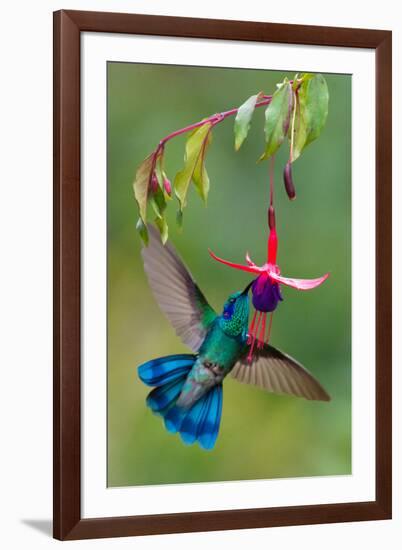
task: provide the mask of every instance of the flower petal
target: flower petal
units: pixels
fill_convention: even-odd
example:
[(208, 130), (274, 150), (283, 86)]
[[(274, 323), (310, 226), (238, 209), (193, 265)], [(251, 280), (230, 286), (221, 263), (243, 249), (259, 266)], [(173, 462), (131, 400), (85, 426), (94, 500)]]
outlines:
[(209, 253), (213, 259), (230, 267), (241, 270), (251, 273), (259, 273), (262, 271), (260, 267), (255, 266), (253, 267), (249, 266), (245, 266), (240, 264), (233, 263), (222, 259), (217, 256), (209, 249), (208, 248)]
[(256, 265), (251, 259), (248, 252), (246, 252), (246, 263), (251, 267), (256, 267)]
[(258, 311), (265, 313), (274, 311), (277, 307), (279, 300), (282, 300), (279, 290), (279, 284), (272, 281), (266, 273), (262, 273), (252, 284), (252, 301), (254, 308)]
[(269, 275), (271, 279), (279, 283), (295, 288), (299, 290), (309, 290), (317, 287), (323, 283), (329, 276), (329, 273), (327, 273), (323, 276), (318, 278), (312, 279), (296, 279), (283, 277), (270, 271)]

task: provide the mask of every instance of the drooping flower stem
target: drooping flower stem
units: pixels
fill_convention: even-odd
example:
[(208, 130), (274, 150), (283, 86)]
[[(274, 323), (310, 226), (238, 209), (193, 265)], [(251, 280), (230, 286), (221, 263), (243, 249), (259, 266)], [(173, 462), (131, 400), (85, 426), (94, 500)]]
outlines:
[(276, 226), (276, 216), (275, 211), (273, 206), (271, 204), (268, 209), (268, 226), (270, 230), (274, 229)]
[(267, 245), (267, 257), (268, 263), (276, 264), (276, 260), (278, 244), (278, 240), (276, 230), (276, 218), (274, 206), (274, 178), (275, 156), (272, 156), (270, 160), (269, 172), (270, 194), (270, 199), (268, 211), (268, 217), (269, 235)]
[(283, 175), (284, 179), (285, 189), (288, 196), (290, 200), (294, 200), (296, 197), (296, 192), (295, 187), (293, 182), (292, 171), (292, 165), (294, 158), (294, 146), (295, 130), (296, 112), (300, 110), (299, 101), (298, 88), (293, 92), (294, 96), (294, 102), (295, 106), (293, 110), (292, 120), (291, 124), (290, 133), (290, 148), (289, 159), (285, 166)]
[(294, 140), (295, 130), (295, 123), (296, 111), (298, 110), (299, 102), (299, 98), (297, 90), (293, 92), (294, 94), (294, 99), (295, 107), (293, 110), (292, 120), (291, 125), (291, 132), (290, 147), (289, 162), (292, 163), (293, 161)]
[(273, 155), (270, 160), (269, 172), (270, 188), (270, 207), (273, 207), (274, 195), (274, 173), (275, 155)]

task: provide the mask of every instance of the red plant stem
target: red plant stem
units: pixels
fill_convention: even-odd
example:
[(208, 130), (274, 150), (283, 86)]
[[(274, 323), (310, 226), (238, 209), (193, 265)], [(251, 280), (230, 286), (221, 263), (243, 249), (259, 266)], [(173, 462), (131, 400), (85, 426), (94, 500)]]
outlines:
[[(211, 123), (212, 127), (223, 121), (230, 116), (237, 114), (239, 108), (233, 108), (233, 109), (212, 115), (203, 120), (187, 126), (173, 132), (161, 139), (153, 154), (152, 168), (149, 181), (150, 181), (155, 167), (157, 158), (160, 151), (164, 149), (164, 145), (173, 138), (195, 129), (207, 123)], [(272, 99), (272, 95), (268, 95), (262, 94), (262, 100), (256, 103), (255, 108), (269, 105)], [(293, 84), (293, 79), (288, 83)]]
[[(164, 145), (173, 138), (193, 130), (205, 124), (210, 123), (214, 126), (221, 122), (227, 118), (234, 115), (238, 113), (238, 107), (230, 110), (212, 115), (203, 120), (187, 126), (173, 132), (169, 134), (160, 141), (154, 153), (155, 159), (160, 150), (163, 149)], [(264, 99), (256, 104), (255, 107), (256, 108), (268, 105), (272, 101), (272, 96), (264, 96)]]
[(272, 206), (273, 208), (274, 196), (274, 166), (275, 156), (272, 156), (271, 158), (269, 170), (270, 188), (270, 206)]
[(270, 180), (270, 205), (268, 211), (268, 216), (269, 234), (267, 246), (267, 259), (268, 263), (276, 264), (277, 251), (278, 247), (278, 240), (276, 230), (276, 219), (275, 212), (273, 204), (274, 200), (274, 162), (275, 156), (272, 156), (270, 162), (269, 174)]
[(152, 164), (149, 176), (148, 182), (148, 186), (149, 188), (153, 175), (154, 175), (156, 163), (158, 159), (159, 154), (159, 152), (162, 156), (163, 154), (164, 145), (159, 144), (158, 148), (157, 148), (153, 154), (152, 160)]

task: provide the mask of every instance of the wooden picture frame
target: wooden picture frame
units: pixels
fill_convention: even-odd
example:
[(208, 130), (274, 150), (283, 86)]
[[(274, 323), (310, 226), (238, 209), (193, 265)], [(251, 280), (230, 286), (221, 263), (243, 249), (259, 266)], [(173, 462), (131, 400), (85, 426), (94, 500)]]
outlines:
[[(391, 265), (391, 124), (392, 34), (388, 31), (308, 26), (251, 22), (63, 10), (54, 13), (54, 537), (63, 540), (265, 527), (353, 521), (391, 519), (392, 494), (391, 483), (392, 458), (391, 439)], [(84, 31), (99, 33), (117, 33), (194, 38), (374, 49), (376, 60), (376, 379), (376, 495), (375, 501), (283, 507), (87, 519), (81, 518), (81, 451), (80, 362), (81, 351), (80, 330), (81, 307), (80, 294), (81, 276), (80, 179), (80, 37)]]

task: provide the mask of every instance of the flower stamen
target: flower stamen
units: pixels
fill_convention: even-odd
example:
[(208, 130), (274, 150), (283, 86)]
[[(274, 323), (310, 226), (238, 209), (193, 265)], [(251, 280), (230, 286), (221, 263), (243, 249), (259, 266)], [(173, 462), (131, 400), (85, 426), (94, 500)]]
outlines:
[(270, 340), (272, 326), (273, 318), (273, 313), (275, 312), (271, 312), (271, 314), (268, 328), (268, 332), (267, 337), (266, 344), (268, 344)]
[(255, 330), (253, 327), (253, 331), (251, 334), (251, 340), (252, 338), (251, 344), (247, 358), (248, 362), (251, 363), (253, 355), (254, 348), (259, 330), (260, 320), (261, 322), (262, 313), (257, 311), (257, 317), (255, 326)]
[(247, 343), (250, 344), (252, 341), (252, 336), (254, 329), (255, 324), (256, 320), (257, 312), (255, 309), (254, 313), (250, 327), (248, 337)]
[(267, 317), (266, 313), (262, 313), (262, 320), (260, 333), (257, 344), (257, 346), (260, 350), (263, 347), (264, 343), (265, 334), (266, 326), (266, 317)]

